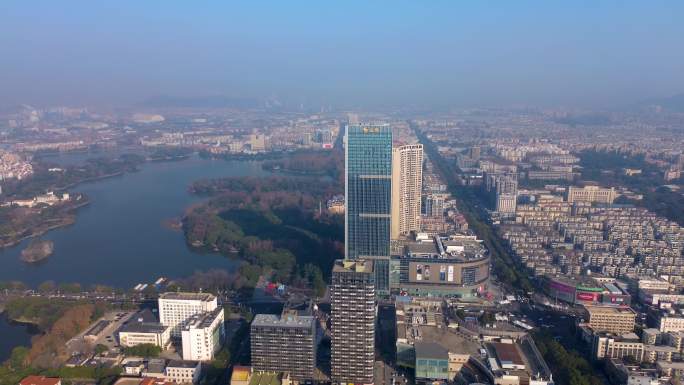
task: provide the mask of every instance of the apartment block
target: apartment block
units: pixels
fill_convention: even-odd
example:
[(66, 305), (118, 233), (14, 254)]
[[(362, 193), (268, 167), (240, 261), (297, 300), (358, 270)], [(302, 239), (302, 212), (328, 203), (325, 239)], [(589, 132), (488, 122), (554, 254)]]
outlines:
[(393, 148), (392, 153), (392, 185), (391, 208), (391, 239), (397, 239), (402, 235), (408, 235), (411, 231), (416, 232), (420, 230), (421, 195), (422, 189), (422, 176), (423, 148), (422, 144), (413, 144)]
[(633, 332), (636, 318), (636, 312), (628, 307), (614, 307), (592, 306), (584, 306), (588, 316), (588, 324), (594, 331), (599, 332), (615, 333), (617, 334)]
[(592, 352), (593, 358), (597, 359), (612, 358), (623, 358), (629, 356), (633, 357), (639, 362), (644, 359), (644, 345), (639, 339), (637, 335), (633, 333), (629, 333), (622, 335), (614, 335), (607, 333), (595, 333), (593, 337)]
[(267, 314), (257, 314), (251, 323), (251, 357), (253, 369), (258, 371), (279, 372), (288, 372), (293, 379), (301, 381), (313, 379), (316, 366), (316, 319), (311, 316), (301, 316), (293, 312), (285, 312), (281, 315)]
[(337, 260), (333, 268), (331, 286), (331, 333), (332, 337), (331, 354), (331, 378), (333, 383), (340, 384), (372, 384), (374, 377), (375, 345), (375, 277), (373, 269), (373, 260)]

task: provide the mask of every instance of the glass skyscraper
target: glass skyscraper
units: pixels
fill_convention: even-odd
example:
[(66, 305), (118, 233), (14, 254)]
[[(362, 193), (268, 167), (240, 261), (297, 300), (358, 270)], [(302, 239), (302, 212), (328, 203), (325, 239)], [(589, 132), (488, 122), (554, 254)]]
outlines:
[(390, 253), (391, 184), (392, 166), (392, 132), (389, 124), (355, 124), (347, 126), (345, 154), (346, 168), (345, 253), (346, 260), (370, 257), (389, 257)]

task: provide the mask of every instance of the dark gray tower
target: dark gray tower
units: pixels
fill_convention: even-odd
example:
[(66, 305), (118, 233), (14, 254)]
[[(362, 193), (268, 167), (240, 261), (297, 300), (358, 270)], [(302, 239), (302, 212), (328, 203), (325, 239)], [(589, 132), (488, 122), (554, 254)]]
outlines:
[(332, 340), (331, 363), (331, 378), (333, 383), (372, 384), (374, 379), (375, 343), (375, 278), (372, 260), (337, 260), (333, 268), (332, 279), (330, 287), (331, 299), (331, 323)]

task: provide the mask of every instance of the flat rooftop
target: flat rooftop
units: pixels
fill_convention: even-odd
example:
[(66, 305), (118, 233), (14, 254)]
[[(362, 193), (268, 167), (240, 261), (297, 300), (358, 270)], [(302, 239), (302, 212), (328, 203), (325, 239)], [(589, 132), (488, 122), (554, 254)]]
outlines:
[(153, 358), (148, 360), (147, 365), (147, 369), (148, 373), (163, 373), (164, 369), (166, 366), (166, 361), (165, 359), (157, 358)]
[(596, 306), (586, 305), (585, 308), (589, 313), (594, 314), (631, 314), (636, 315), (636, 312), (629, 307), (623, 307), (601, 306)]
[(135, 314), (119, 328), (118, 332), (137, 333), (163, 333), (168, 327), (160, 324), (159, 321), (152, 311), (148, 309), (144, 309)]
[(360, 260), (337, 260), (333, 268), (333, 272), (346, 272), (369, 273), (373, 273), (373, 264), (372, 260), (358, 259)]
[(434, 242), (411, 242), (406, 245), (406, 249), (408, 253), (415, 254), (433, 254), (439, 257), (439, 250)]
[(560, 282), (566, 284), (570, 286), (581, 287), (585, 289), (590, 289), (593, 291), (603, 291), (604, 287), (591, 277), (579, 276), (557, 276), (547, 275), (547, 279), (554, 281)]
[(500, 363), (504, 365), (508, 363), (522, 366), (526, 366), (524, 361), (515, 343), (509, 343), (491, 342), (490, 345), (495, 351), (497, 357)]
[(265, 314), (257, 314), (252, 321), (252, 327), (276, 327), (299, 328), (313, 328), (315, 324), (315, 318), (312, 316), (302, 316), (289, 314), (285, 315)]
[(196, 361), (174, 360), (170, 360), (166, 366), (167, 368), (171, 367), (172, 368), (196, 368), (200, 362)]
[(642, 341), (637, 334), (633, 332), (630, 332), (619, 334), (607, 332), (599, 332), (595, 333), (600, 337), (612, 338), (616, 341), (621, 342), (637, 342)]
[(158, 323), (143, 323), (135, 321), (134, 322), (130, 322), (124, 325), (119, 329), (119, 333), (138, 333), (147, 334), (156, 333), (154, 334), (163, 333), (170, 326), (165, 326)]
[(160, 295), (159, 299), (172, 300), (184, 300), (207, 301), (212, 301), (217, 298), (213, 294), (207, 293), (202, 293), (180, 292), (168, 292)]
[(414, 344), (417, 359), (435, 359), (448, 360), (449, 352), (446, 348), (439, 344), (434, 342), (421, 342), (419, 341)]
[(183, 328), (185, 330), (189, 330), (193, 328), (205, 328), (209, 327), (220, 314), (224, 309), (220, 307), (210, 312), (197, 314), (191, 317), (186, 323)]
[(479, 240), (458, 238), (456, 239), (444, 239), (440, 237), (434, 237), (428, 240), (405, 243), (403, 256), (416, 259), (421, 258), (430, 258), (444, 260), (468, 261), (485, 258), (487, 251)]

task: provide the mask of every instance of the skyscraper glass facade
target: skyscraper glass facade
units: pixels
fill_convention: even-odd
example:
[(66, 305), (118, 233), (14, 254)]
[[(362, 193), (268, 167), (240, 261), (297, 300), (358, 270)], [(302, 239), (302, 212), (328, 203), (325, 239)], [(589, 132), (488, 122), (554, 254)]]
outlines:
[(347, 126), (346, 161), (346, 218), (345, 222), (346, 244), (345, 257), (349, 259), (378, 256), (389, 256), (390, 250), (391, 184), (392, 158), (392, 133), (389, 124), (360, 124)]

